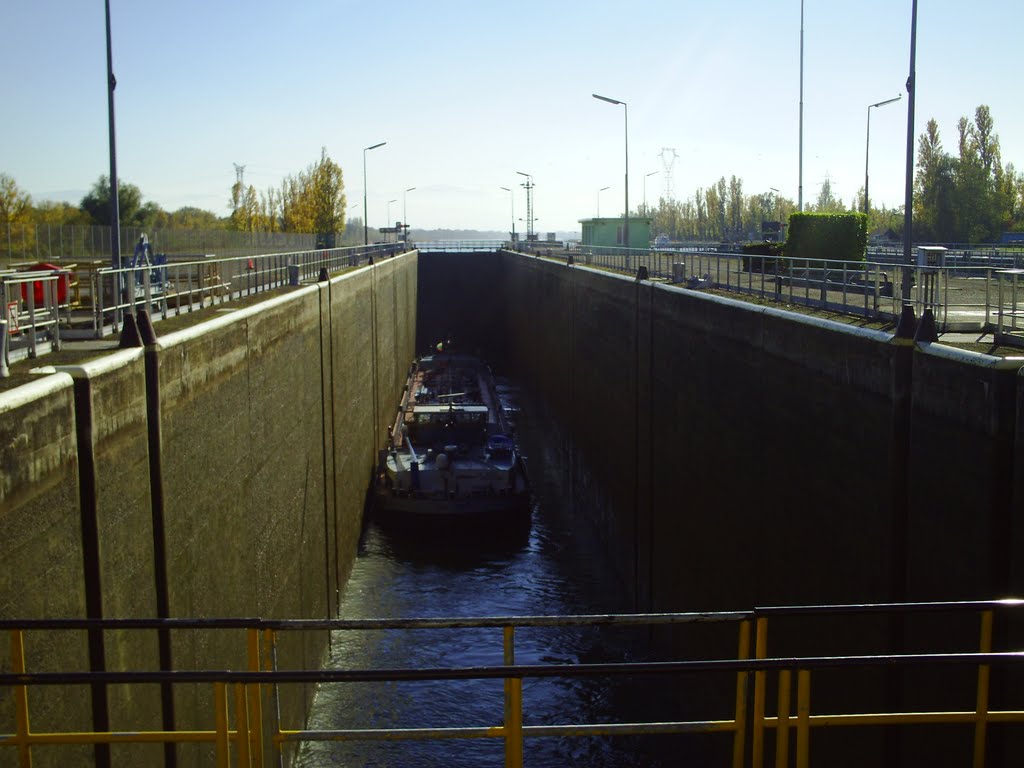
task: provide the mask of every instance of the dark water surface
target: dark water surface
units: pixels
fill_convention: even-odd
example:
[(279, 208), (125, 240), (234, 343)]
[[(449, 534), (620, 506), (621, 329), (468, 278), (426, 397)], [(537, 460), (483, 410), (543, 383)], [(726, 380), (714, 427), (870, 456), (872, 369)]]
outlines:
[[(369, 522), (342, 603), (342, 618), (468, 617), (622, 612), (624, 608), (599, 551), (588, 537), (572, 530), (554, 508), (558, 479), (545, 469), (544, 454), (558, 449), (544, 443), (544, 426), (532, 422), (528, 406), (520, 416), (520, 440), (528, 450), (536, 497), (528, 529), (499, 535), (411, 534)], [(311, 729), (497, 726), (503, 722), (503, 686), (501, 680), (365, 683), (323, 686), (315, 698)], [(496, 665), (502, 664), (502, 630), (398, 630), (334, 633), (329, 667), (346, 669)], [(613, 683), (608, 680), (537, 679), (524, 681), (524, 725), (633, 721), (638, 718), (637, 703), (645, 695), (640, 681)], [(299, 766), (503, 766), (503, 739), (447, 741), (324, 743), (303, 746)], [(522, 628), (516, 630), (516, 663), (527, 664), (615, 661), (636, 657), (643, 629), (571, 628)], [(632, 738), (527, 738), (524, 746), (526, 766), (658, 766), (663, 764)]]

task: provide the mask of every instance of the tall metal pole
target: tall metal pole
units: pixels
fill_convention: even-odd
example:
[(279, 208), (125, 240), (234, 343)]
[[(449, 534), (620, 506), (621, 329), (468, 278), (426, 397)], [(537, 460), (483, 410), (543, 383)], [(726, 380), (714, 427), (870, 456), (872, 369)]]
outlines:
[(385, 145), (388, 142), (382, 142), (363, 149), (364, 193), (363, 207), (364, 215), (364, 246), (368, 244), (368, 219), (367, 196), (366, 171), (366, 152), (380, 147)]
[(417, 188), (414, 187), (405, 189), (403, 193), (403, 242), (407, 242), (409, 229), (407, 220), (406, 201), (406, 196), (409, 191), (413, 191)]
[(804, 0), (801, 0), (800, 33), (800, 63), (799, 86), (799, 132), (798, 187), (798, 212), (803, 211), (803, 92), (804, 54)]
[(643, 178), (643, 199), (644, 215), (648, 217), (650, 216), (649, 212), (647, 208), (646, 195), (646, 178), (655, 175), (659, 173), (659, 171), (655, 171), (646, 174)]
[(626, 102), (616, 99), (599, 95), (595, 93), (591, 95), (596, 99), (616, 105), (622, 105), (624, 109), (625, 169), (625, 188), (624, 193), (625, 203), (623, 233), (623, 244), (625, 248), (629, 248), (629, 213), (628, 190), (629, 186), (628, 179), (628, 107)]
[(514, 203), (514, 193), (512, 189), (504, 187), (499, 188), (510, 193), (510, 197), (511, 211), (512, 221), (511, 236), (513, 241), (515, 241), (515, 226)]
[(870, 124), (871, 109), (876, 108), (899, 101), (902, 97), (902, 93), (896, 97), (867, 106), (867, 124), (866, 147), (864, 198), (864, 214), (869, 216), (869, 198), (868, 194), (869, 176), (868, 172), (869, 162)]
[[(387, 203), (387, 219), (385, 219), (384, 223), (387, 224), (387, 228), (390, 229), (391, 227), (391, 204), (399, 202), (397, 198), (393, 200), (389, 200)], [(395, 232), (394, 235), (395, 243), (398, 239), (398, 232)], [(387, 242), (387, 238), (384, 238), (384, 241)]]
[(625, 193), (624, 232), (623, 236), (624, 242), (624, 246), (627, 250), (630, 246), (629, 229), (629, 197), (628, 193), (629, 185), (628, 137), (628, 107), (625, 102), (621, 102), (624, 108), (625, 165)]
[(908, 94), (907, 138), (905, 194), (904, 238), (903, 249), (904, 263), (902, 285), (902, 301), (909, 301), (911, 297), (910, 275), (912, 260), (911, 256), (913, 237), (913, 217), (912, 213), (913, 199), (914, 131), (916, 78), (915, 64), (916, 58), (917, 0), (913, 0), (912, 7), (910, 58), (910, 68), (906, 86)]
[(863, 212), (865, 216), (869, 216), (869, 200), (868, 196), (869, 180), (868, 166), (869, 162), (870, 124), (871, 108), (875, 105), (870, 105), (867, 110), (866, 154), (865, 163), (865, 174)]
[(116, 87), (116, 80), (113, 73), (112, 60), (111, 22), (109, 0), (105, 0), (106, 30), (106, 48), (108, 91), (108, 121), (109, 143), (110, 185), (111, 264), (113, 269), (120, 269), (120, 242), (118, 185), (116, 155), (114, 91)]
[(597, 214), (596, 218), (600, 218), (600, 193), (611, 188), (607, 186), (598, 190), (597, 197)]

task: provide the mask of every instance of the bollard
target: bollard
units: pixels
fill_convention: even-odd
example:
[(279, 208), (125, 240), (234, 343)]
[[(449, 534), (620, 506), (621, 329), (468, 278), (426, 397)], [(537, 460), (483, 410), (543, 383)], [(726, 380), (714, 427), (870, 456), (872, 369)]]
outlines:
[(914, 336), (915, 343), (933, 343), (938, 341), (937, 327), (933, 311), (930, 307), (926, 307), (923, 311), (922, 315), (918, 323)]
[(915, 330), (917, 322), (912, 304), (905, 303), (902, 308), (898, 323), (894, 333), (894, 338), (903, 339), (913, 339), (915, 335)]
[(6, 378), (10, 376), (8, 353), (9, 346), (8, 325), (6, 318), (0, 319), (0, 378)]
[(120, 332), (118, 348), (124, 349), (140, 347), (144, 346), (143, 341), (138, 326), (135, 314), (129, 311), (124, 314), (122, 327)]
[(299, 286), (299, 267), (296, 263), (287, 265), (288, 283), (291, 286)]

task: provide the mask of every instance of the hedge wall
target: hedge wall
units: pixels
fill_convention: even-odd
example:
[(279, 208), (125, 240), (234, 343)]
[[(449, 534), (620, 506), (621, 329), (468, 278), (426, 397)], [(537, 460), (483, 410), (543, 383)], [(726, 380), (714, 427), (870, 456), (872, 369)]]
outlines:
[(846, 261), (864, 261), (866, 257), (867, 233), (867, 217), (860, 213), (829, 214), (795, 213), (790, 216), (786, 248), (786, 257), (798, 259), (814, 259)]

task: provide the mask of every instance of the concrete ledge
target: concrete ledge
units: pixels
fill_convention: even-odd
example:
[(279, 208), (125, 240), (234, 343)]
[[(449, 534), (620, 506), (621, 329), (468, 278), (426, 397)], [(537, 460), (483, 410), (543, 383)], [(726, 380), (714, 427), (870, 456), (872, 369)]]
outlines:
[(45, 374), (38, 380), (4, 391), (0, 391), (0, 416), (21, 407), (34, 400), (48, 396), (73, 386), (72, 378), (66, 373), (55, 372), (49, 374)]

